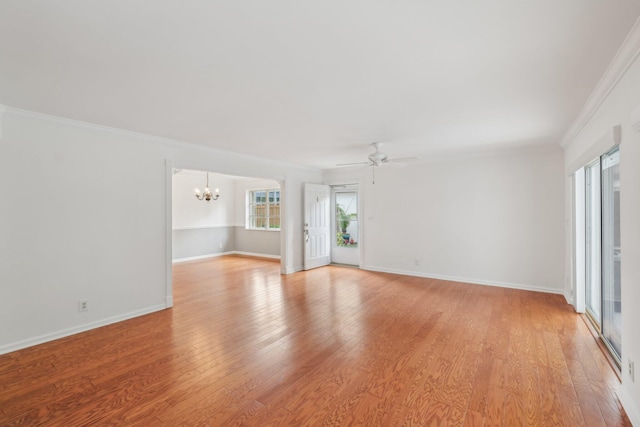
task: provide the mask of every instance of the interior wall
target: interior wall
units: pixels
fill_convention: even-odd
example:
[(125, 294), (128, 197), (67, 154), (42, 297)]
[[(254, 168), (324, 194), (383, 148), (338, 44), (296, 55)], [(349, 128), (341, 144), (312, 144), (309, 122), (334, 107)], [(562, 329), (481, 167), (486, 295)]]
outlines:
[[(171, 180), (167, 178), (165, 160), (182, 169), (213, 170), (225, 174), (251, 177), (260, 176), (285, 182), (283, 214), (288, 220), (282, 238), (284, 243), (282, 271), (288, 273), (302, 269), (302, 182), (321, 182), (321, 171), (213, 149), (7, 108), (0, 120), (0, 160), (0, 184), (3, 219), (0, 226), (0, 324), (12, 326), (0, 328), (0, 354), (170, 306), (166, 280), (170, 265), (166, 244), (171, 241), (170, 192)], [(78, 312), (78, 302), (81, 298), (88, 301), (89, 311)]]
[(281, 241), (280, 231), (276, 230), (254, 230), (246, 229), (246, 192), (250, 190), (276, 188), (280, 188), (280, 183), (274, 180), (258, 179), (240, 179), (235, 182), (235, 229), (234, 231), (236, 251), (240, 253), (279, 257), (281, 252)]
[(178, 229), (204, 227), (219, 227), (234, 226), (236, 201), (235, 186), (236, 178), (212, 172), (209, 173), (209, 186), (213, 192), (217, 187), (220, 191), (220, 196), (218, 200), (208, 202), (203, 200), (199, 200), (194, 196), (196, 187), (202, 191), (206, 185), (206, 172), (190, 170), (181, 170), (172, 176), (173, 186), (172, 209), (173, 213), (172, 220), (172, 229)]
[(564, 258), (563, 238), (564, 222), (563, 156), (558, 146), (453, 158), (410, 164), (403, 168), (377, 167), (374, 185), (370, 169), (336, 169), (325, 171), (324, 182), (329, 183), (361, 181), (363, 203), (363, 268), (422, 276), (559, 293), (563, 292)]
[(173, 260), (184, 260), (212, 256), (235, 251), (235, 229), (234, 225), (236, 204), (235, 183), (235, 178), (215, 173), (209, 173), (209, 182), (212, 192), (217, 188), (221, 191), (219, 200), (207, 202), (194, 197), (194, 189), (198, 188), (202, 191), (206, 185), (206, 172), (189, 170), (182, 170), (172, 176), (173, 187), (172, 208), (172, 252)]
[[(636, 59), (614, 86), (605, 99), (586, 124), (565, 149), (565, 178), (569, 186), (569, 176), (579, 167), (603, 153), (608, 147), (603, 147), (601, 141), (607, 141), (602, 136), (612, 132), (612, 126), (621, 125), (620, 163), (621, 199), (621, 244), (622, 326), (622, 384), (619, 395), (627, 412), (635, 425), (640, 423), (640, 375), (636, 369), (635, 382), (630, 378), (627, 367), (630, 359), (640, 366), (640, 334), (636, 333), (640, 320), (640, 310), (636, 309), (640, 297), (640, 253), (640, 167), (640, 133), (633, 131), (630, 116), (631, 112), (640, 107), (640, 61)], [(571, 234), (572, 221), (570, 207), (571, 199), (566, 200), (567, 212), (567, 236)], [(571, 241), (567, 237), (567, 277), (571, 275)], [(570, 288), (569, 293), (576, 292)]]

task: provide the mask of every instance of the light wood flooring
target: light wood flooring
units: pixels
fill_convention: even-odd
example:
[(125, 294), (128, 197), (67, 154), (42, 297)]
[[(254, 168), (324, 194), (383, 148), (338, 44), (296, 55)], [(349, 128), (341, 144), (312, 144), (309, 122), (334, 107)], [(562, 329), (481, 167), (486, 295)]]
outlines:
[(59, 426), (111, 425), (170, 426), (186, 425), (219, 426), (521, 426), (631, 426), (615, 396), (618, 380), (580, 316), (558, 295), (370, 272), (333, 266), (281, 277), (278, 262), (238, 257), (224, 257), (174, 265), (174, 308), (0, 356), (0, 425)]

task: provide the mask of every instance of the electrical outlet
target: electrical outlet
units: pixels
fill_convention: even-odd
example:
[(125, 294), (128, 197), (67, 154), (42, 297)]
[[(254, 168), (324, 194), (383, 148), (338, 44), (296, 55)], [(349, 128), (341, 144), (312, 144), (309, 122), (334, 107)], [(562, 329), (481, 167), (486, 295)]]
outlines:
[(420, 260), (419, 258), (415, 258), (414, 260), (414, 264), (415, 266), (419, 266), (420, 264)]
[(223, 248), (223, 244), (221, 241), (219, 244), (219, 248), (222, 249)]
[(628, 365), (628, 370), (629, 376), (632, 382), (635, 382), (635, 376), (634, 361), (633, 361), (630, 359), (629, 358)]
[(78, 311), (80, 312), (84, 312), (88, 311), (88, 300), (79, 300), (78, 303)]

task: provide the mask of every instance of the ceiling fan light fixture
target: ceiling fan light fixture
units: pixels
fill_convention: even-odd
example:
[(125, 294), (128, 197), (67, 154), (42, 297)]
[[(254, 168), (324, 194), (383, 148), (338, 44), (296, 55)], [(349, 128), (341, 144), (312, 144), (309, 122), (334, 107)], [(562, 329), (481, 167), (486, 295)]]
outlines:
[(377, 152), (371, 154), (368, 156), (369, 160), (375, 164), (375, 165), (379, 166), (386, 161), (388, 156), (378, 151), (375, 151)]

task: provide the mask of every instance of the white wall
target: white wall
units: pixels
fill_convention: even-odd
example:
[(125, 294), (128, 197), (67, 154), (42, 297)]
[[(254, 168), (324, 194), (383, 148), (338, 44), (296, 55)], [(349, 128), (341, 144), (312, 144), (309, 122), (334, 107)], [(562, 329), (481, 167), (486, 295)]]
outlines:
[(220, 199), (208, 202), (199, 200), (195, 197), (194, 189), (199, 188), (202, 192), (206, 184), (206, 171), (183, 170), (173, 176), (172, 219), (174, 229), (234, 226), (236, 203), (235, 183), (237, 178), (209, 172), (209, 182), (211, 191), (220, 190)]
[[(292, 272), (302, 267), (302, 182), (321, 182), (321, 172), (257, 158), (34, 114), (8, 108), (0, 120), (0, 195), (2, 219), (0, 226), (0, 353), (6, 352), (166, 307), (170, 304), (166, 281), (170, 260), (167, 256), (167, 244), (171, 239), (170, 201), (166, 196), (172, 180), (166, 174), (165, 159), (169, 159), (177, 168), (215, 171), (230, 175), (266, 177), (284, 181), (284, 215), (287, 221), (284, 234), (283, 271)], [(89, 312), (79, 313), (76, 303), (81, 299), (89, 299)]]
[(365, 268), (369, 269), (470, 282), (563, 293), (564, 251), (563, 245), (564, 215), (563, 161), (562, 150), (555, 146), (445, 159), (408, 165), (402, 169), (386, 167), (376, 168), (376, 184), (372, 184), (370, 167), (364, 170), (325, 170), (325, 183), (361, 182), (363, 202), (363, 235), (361, 239)]
[[(630, 115), (632, 111), (640, 106), (640, 62), (636, 59), (617, 82), (590, 118), (576, 135), (571, 138), (565, 152), (565, 179), (579, 167), (603, 153), (611, 144), (602, 145), (608, 140), (602, 136), (610, 134), (613, 126), (621, 125), (620, 163), (621, 181), (621, 237), (622, 275), (621, 279), (622, 291), (622, 384), (619, 395), (634, 425), (640, 425), (640, 335), (637, 331), (640, 324), (640, 311), (637, 306), (640, 299), (640, 233), (640, 155), (640, 134), (632, 129)], [(628, 375), (627, 364), (629, 359), (634, 360), (636, 365), (636, 379), (633, 383)], [(567, 235), (569, 236), (572, 227), (569, 194), (567, 194)], [(566, 263), (567, 275), (570, 275), (571, 262), (569, 258)], [(567, 254), (571, 254), (570, 239), (567, 239)], [(637, 58), (638, 48), (636, 44), (634, 57)]]

